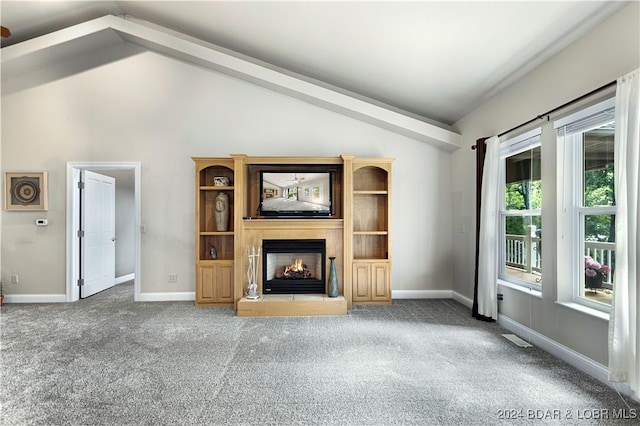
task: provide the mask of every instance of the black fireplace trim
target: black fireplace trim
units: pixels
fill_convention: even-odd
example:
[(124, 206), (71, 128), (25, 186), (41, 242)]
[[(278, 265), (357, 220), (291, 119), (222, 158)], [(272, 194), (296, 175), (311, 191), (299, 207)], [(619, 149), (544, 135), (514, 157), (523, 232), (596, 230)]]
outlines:
[[(324, 294), (326, 291), (326, 239), (272, 239), (272, 240), (262, 240), (262, 258), (263, 294), (292, 294), (319, 293)], [(321, 258), (321, 277), (317, 279), (293, 280), (283, 280), (279, 279), (267, 280), (267, 253), (319, 253)]]

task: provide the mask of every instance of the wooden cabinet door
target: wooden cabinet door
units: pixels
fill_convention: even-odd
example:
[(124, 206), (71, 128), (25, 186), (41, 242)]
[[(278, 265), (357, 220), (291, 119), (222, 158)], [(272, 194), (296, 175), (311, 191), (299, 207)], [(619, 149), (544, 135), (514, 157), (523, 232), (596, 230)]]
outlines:
[(204, 266), (198, 268), (197, 286), (196, 293), (196, 301), (200, 303), (213, 303), (215, 299), (215, 271), (213, 266)]
[(233, 285), (234, 281), (233, 264), (230, 262), (204, 266), (199, 267), (198, 272), (196, 298), (198, 303), (233, 303)]
[(216, 302), (225, 303), (233, 303), (233, 285), (234, 281), (233, 264), (229, 263), (230, 264), (221, 264), (216, 266), (217, 271), (216, 272), (217, 279), (216, 280)]
[(355, 302), (369, 301), (371, 293), (371, 267), (370, 263), (360, 262), (353, 263), (352, 288), (353, 289), (352, 296), (352, 300)]
[(371, 276), (371, 301), (391, 301), (390, 288), (390, 272), (389, 263), (374, 263), (370, 265), (372, 269)]
[(391, 300), (390, 287), (390, 266), (389, 262), (353, 262), (353, 272), (352, 281), (353, 289), (352, 298), (353, 302), (388, 302)]

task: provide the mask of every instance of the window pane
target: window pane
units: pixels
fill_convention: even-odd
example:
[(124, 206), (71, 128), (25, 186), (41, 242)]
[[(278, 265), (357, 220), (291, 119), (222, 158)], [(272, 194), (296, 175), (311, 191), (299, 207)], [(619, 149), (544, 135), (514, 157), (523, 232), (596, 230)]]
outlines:
[(583, 223), (584, 269), (584, 284), (580, 296), (593, 301), (610, 304), (613, 294), (613, 277), (615, 270), (615, 215), (585, 215)]
[(584, 241), (597, 242), (615, 242), (615, 215), (603, 214), (598, 215), (586, 215), (584, 221)]
[(505, 189), (505, 210), (528, 210), (541, 208), (541, 192), (542, 188), (541, 179), (541, 148), (537, 147), (530, 150), (510, 156), (505, 159), (505, 172), (506, 176)]
[(610, 124), (584, 133), (583, 152), (583, 186), (584, 190), (583, 207), (606, 206), (610, 206), (615, 205), (614, 182), (614, 124)]
[(541, 216), (537, 215), (533, 216), (505, 216), (504, 220), (505, 232), (504, 260), (503, 271), (506, 276), (519, 280), (539, 285), (541, 283), (542, 267), (541, 261), (542, 239)]

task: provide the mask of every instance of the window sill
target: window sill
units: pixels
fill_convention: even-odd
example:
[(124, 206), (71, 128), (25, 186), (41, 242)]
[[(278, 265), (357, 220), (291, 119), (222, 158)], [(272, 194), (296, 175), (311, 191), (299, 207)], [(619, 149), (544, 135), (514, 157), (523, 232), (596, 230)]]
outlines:
[(522, 286), (498, 279), (498, 285), (500, 286), (507, 287), (526, 294), (537, 298), (542, 299), (542, 295), (541, 291)]
[(557, 304), (579, 312), (583, 313), (587, 315), (607, 321), (611, 318), (609, 313), (573, 302), (564, 302), (556, 301)]

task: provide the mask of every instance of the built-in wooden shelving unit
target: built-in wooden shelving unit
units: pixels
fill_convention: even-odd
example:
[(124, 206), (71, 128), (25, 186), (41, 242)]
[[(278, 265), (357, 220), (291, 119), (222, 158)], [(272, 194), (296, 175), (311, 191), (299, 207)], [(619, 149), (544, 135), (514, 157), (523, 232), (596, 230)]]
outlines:
[[(236, 189), (233, 185), (235, 179), (234, 160), (229, 158), (194, 159), (196, 167), (196, 305), (230, 305), (234, 303), (234, 296), (235, 236), (234, 227), (235, 195)], [(229, 200), (227, 229), (219, 231), (215, 221), (216, 198), (221, 193), (226, 194)], [(226, 177), (229, 181), (229, 185), (221, 186), (214, 186), (214, 177)], [(211, 247), (215, 248), (215, 260), (211, 254)]]
[[(259, 309), (244, 298), (247, 290), (247, 247), (260, 246), (263, 239), (297, 238), (326, 240), (327, 256), (335, 257), (339, 284), (339, 302), (328, 304), (326, 298), (315, 298), (325, 303), (310, 308), (314, 298), (292, 297), (290, 304), (299, 301), (300, 307), (287, 305), (287, 315), (319, 315), (326, 305), (332, 307), (326, 314), (334, 314), (350, 307), (355, 303), (391, 303), (391, 238), (390, 223), (392, 158), (360, 158), (350, 155), (335, 157), (253, 157), (235, 153), (229, 157), (193, 157), (196, 168), (196, 305), (231, 305), (244, 314), (253, 312), (262, 315), (280, 315), (282, 301), (271, 303), (266, 299), (260, 301)], [(260, 200), (258, 176), (261, 169), (302, 165), (330, 165), (334, 173), (333, 192), (334, 212), (329, 218), (264, 218), (257, 215), (256, 210)], [(216, 197), (222, 192), (227, 195), (229, 202), (228, 229), (218, 230), (215, 219)], [(214, 186), (214, 177), (225, 177), (230, 182), (224, 186)], [(210, 247), (215, 247), (216, 259), (211, 258)], [(261, 292), (262, 281), (259, 276), (258, 283)], [(270, 311), (271, 307), (280, 311)]]
[(391, 268), (390, 245), (390, 213), (391, 159), (364, 159), (354, 158), (352, 179), (353, 183), (352, 200), (353, 216), (352, 236), (353, 240), (352, 253), (352, 303), (391, 303), (390, 272)]

